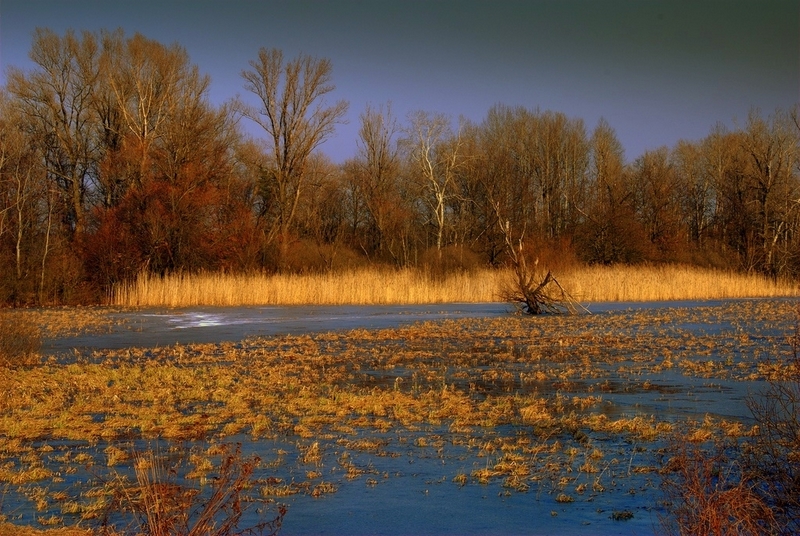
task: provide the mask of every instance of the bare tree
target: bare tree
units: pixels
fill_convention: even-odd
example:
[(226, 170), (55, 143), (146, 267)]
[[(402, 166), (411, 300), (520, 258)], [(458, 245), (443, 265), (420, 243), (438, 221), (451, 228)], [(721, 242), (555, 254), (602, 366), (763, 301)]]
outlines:
[(550, 238), (558, 237), (574, 225), (577, 215), (576, 208), (583, 204), (585, 195), (589, 148), (583, 123), (580, 119), (569, 119), (562, 113), (547, 112), (534, 114), (532, 123), (533, 129), (525, 143), (530, 145), (532, 149), (528, 155), (520, 155), (530, 158), (530, 165), (534, 178), (536, 210), (540, 215), (540, 229)]
[(649, 241), (657, 250), (661, 258), (668, 258), (669, 254), (673, 254), (679, 238), (680, 208), (680, 184), (669, 156), (669, 151), (665, 146), (655, 150), (647, 151), (633, 163), (632, 170), (634, 181), (638, 215), (644, 226)]
[[(34, 285), (33, 273), (37, 264), (36, 258), (42, 245), (40, 224), (47, 188), (40, 154), (36, 145), (24, 128), (25, 123), (17, 107), (17, 102), (0, 92), (0, 258), (5, 255), (3, 249), (6, 244), (2, 236), (7, 233), (11, 236), (14, 271), (8, 270), (13, 297), (22, 302), (32, 300)], [(43, 279), (49, 239), (50, 206), (48, 201), (48, 230), (44, 242), (41, 265)]]
[(348, 226), (347, 219), (347, 207), (344, 171), (323, 154), (318, 153), (310, 156), (307, 173), (308, 194), (304, 196), (298, 206), (296, 227), (307, 242), (311, 255), (301, 258), (298, 268), (305, 269), (313, 269), (317, 267), (326, 271), (332, 271), (337, 263), (339, 255), (342, 251), (343, 237)]
[(583, 245), (583, 255), (590, 263), (610, 264), (621, 262), (636, 262), (642, 258), (642, 243), (646, 240), (644, 232), (636, 218), (635, 205), (635, 190), (625, 169), (623, 148), (614, 130), (605, 119), (601, 119), (594, 130), (590, 140), (590, 156), (589, 175), (591, 195), (584, 210), (587, 220), (578, 239)]
[[(526, 247), (527, 220), (523, 219), (520, 224), (515, 224), (509, 216), (518, 202), (506, 187), (497, 184), (503, 180), (502, 173), (505, 168), (501, 167), (499, 171), (501, 175), (500, 181), (495, 181), (497, 169), (492, 169), (480, 177), (486, 202), (493, 214), (493, 218), (502, 240), (504, 252), (510, 262), (514, 279), (504, 286), (500, 297), (506, 301), (519, 305), (522, 311), (529, 314), (576, 312), (580, 309), (586, 310), (575, 301), (562, 287), (549, 269), (539, 268), (539, 259), (535, 251), (530, 251)], [(505, 127), (501, 126), (492, 139), (499, 141), (503, 139), (502, 133), (509, 134)], [(513, 168), (513, 159), (502, 158), (498, 161), (507, 163)], [(496, 113), (502, 112), (502, 109), (496, 109)]]
[(549, 269), (543, 270), (538, 269), (539, 260), (536, 256), (531, 264), (528, 259), (529, 255), (524, 251), (525, 239), (525, 231), (515, 234), (509, 220), (502, 220), (502, 206), (495, 201), (494, 205), (500, 227), (505, 243), (506, 251), (511, 261), (511, 266), (513, 270), (513, 281), (502, 289), (501, 296), (504, 300), (521, 306), (523, 312), (533, 315), (548, 313), (560, 314), (567, 312), (573, 314), (581, 310), (588, 313), (588, 309), (582, 306), (566, 292)]
[(352, 171), (355, 186), (358, 190), (363, 200), (370, 228), (365, 234), (371, 243), (363, 244), (362, 247), (381, 254), (388, 253), (396, 263), (402, 262), (402, 251), (398, 251), (396, 236), (399, 220), (404, 219), (403, 201), (398, 186), (400, 167), (398, 146), (395, 138), (399, 131), (396, 119), (392, 114), (390, 105), (376, 109), (368, 105), (361, 117), (361, 127), (359, 131), (358, 154), (349, 167)]
[(785, 272), (788, 254), (786, 244), (794, 232), (790, 227), (799, 206), (797, 200), (800, 196), (800, 186), (794, 173), (798, 157), (798, 139), (796, 130), (790, 124), (789, 115), (782, 113), (778, 113), (766, 120), (753, 111), (749, 118), (743, 141), (745, 150), (749, 157), (749, 165), (748, 173), (759, 220), (759, 228), (757, 232), (760, 239), (763, 258), (763, 270), (770, 275), (777, 276)]
[(86, 199), (90, 184), (95, 174), (98, 154), (97, 131), (94, 124), (96, 118), (92, 111), (92, 98), (99, 71), (100, 48), (94, 35), (85, 31), (80, 38), (71, 30), (62, 37), (47, 29), (36, 29), (30, 56), (37, 67), (29, 73), (12, 67), (8, 72), (8, 91), (17, 98), (21, 111), (27, 118), (28, 123), (37, 134), (36, 138), (42, 147), (49, 177), (62, 193), (63, 202), (66, 212), (62, 218), (72, 234), (80, 234), (85, 227)]
[(749, 271), (756, 269), (760, 262), (760, 248), (753, 234), (753, 228), (757, 227), (754, 206), (750, 199), (750, 188), (746, 173), (748, 157), (743, 149), (743, 133), (739, 131), (728, 131), (724, 126), (717, 124), (701, 143), (701, 153), (703, 170), (711, 182), (715, 199), (712, 214), (712, 234), (719, 244), (722, 253), (733, 256), (738, 262), (739, 268)]
[(317, 147), (333, 133), (335, 125), (341, 121), (349, 105), (343, 100), (328, 107), (323, 98), (336, 88), (331, 82), (332, 67), (329, 60), (314, 58), (303, 54), (285, 63), (281, 50), (260, 48), (257, 59), (249, 62), (251, 69), (242, 72), (246, 90), (254, 94), (260, 103), (256, 106), (241, 105), (242, 113), (263, 128), (267, 135), (271, 153), (264, 170), (261, 188), (263, 201), (262, 214), (272, 214), (275, 220), (270, 223), (267, 237), (270, 242), (280, 237), (283, 256), (285, 254), (289, 233), (305, 183), (308, 158)]
[(679, 196), (684, 224), (688, 230), (688, 237), (696, 247), (702, 247), (708, 235), (713, 215), (713, 207), (716, 201), (714, 193), (712, 178), (706, 171), (704, 165), (701, 145), (681, 140), (672, 151), (671, 159), (679, 185)]
[[(110, 129), (115, 128), (125, 151), (123, 159), (132, 160), (126, 170), (130, 176), (119, 178), (122, 184), (117, 184), (108, 176), (104, 189), (118, 188), (112, 195), (117, 197), (132, 185), (141, 186), (154, 172), (153, 154), (156, 144), (162, 141), (166, 129), (186, 122), (179, 112), (198, 107), (206, 93), (210, 81), (208, 77), (200, 75), (197, 67), (190, 64), (187, 52), (177, 44), (168, 47), (137, 33), (133, 37), (126, 39), (121, 31), (103, 34), (103, 88), (110, 93), (111, 109), (107, 111), (103, 104), (103, 93), (98, 91), (96, 108)], [(114, 117), (118, 124), (111, 124)]]
[(404, 141), (408, 149), (410, 161), (414, 170), (420, 177), (428, 194), (425, 199), (433, 215), (432, 219), (436, 230), (436, 248), (440, 255), (444, 242), (444, 235), (447, 223), (447, 206), (455, 187), (455, 171), (462, 161), (461, 147), (462, 143), (460, 130), (453, 133), (448, 116), (419, 111), (411, 114), (409, 126), (406, 131), (407, 137)]

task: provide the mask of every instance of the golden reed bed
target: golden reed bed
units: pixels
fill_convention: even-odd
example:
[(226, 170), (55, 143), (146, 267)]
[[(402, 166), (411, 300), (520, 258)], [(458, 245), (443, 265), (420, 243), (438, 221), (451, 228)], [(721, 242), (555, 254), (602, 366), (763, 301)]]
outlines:
[[(501, 289), (512, 281), (511, 272), (502, 270), (483, 270), (451, 275), (445, 278), (434, 278), (415, 270), (398, 270), (363, 269), (344, 273), (293, 275), (176, 274), (161, 278), (145, 274), (132, 283), (115, 287), (111, 297), (111, 304), (123, 306), (164, 306), (173, 307), (207, 305), (212, 306), (261, 305), (345, 305), (409, 304), (498, 302)], [(798, 285), (793, 282), (775, 282), (765, 277), (681, 266), (611, 267), (581, 267), (554, 274), (565, 289), (577, 300), (583, 302), (696, 300), (709, 299), (798, 296)]]

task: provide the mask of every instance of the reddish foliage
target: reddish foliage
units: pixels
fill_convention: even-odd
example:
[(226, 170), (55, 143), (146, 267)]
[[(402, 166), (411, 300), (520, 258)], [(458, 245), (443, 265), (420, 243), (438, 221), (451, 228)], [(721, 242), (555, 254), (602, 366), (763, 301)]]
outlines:
[(178, 271), (222, 270), (233, 271), (253, 269), (258, 256), (258, 241), (254, 219), (247, 205), (228, 190), (224, 192), (215, 184), (208, 181), (197, 183), (189, 179), (193, 177), (191, 166), (187, 166), (184, 172), (174, 181), (162, 179), (149, 181), (141, 187), (128, 191), (116, 207), (96, 210), (96, 229), (84, 239), (84, 248), (87, 271), (94, 281), (104, 286), (134, 277), (143, 270), (159, 273)]

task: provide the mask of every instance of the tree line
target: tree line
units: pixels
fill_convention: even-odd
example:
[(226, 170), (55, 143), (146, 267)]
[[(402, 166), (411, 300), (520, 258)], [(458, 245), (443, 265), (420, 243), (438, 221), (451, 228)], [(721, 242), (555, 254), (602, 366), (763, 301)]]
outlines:
[[(800, 129), (796, 110), (750, 114), (745, 124), (732, 130), (716, 125), (704, 139), (651, 150), (629, 163), (613, 128), (603, 119), (589, 131), (583, 121), (558, 112), (497, 104), (479, 123), (422, 110), (398, 119), (389, 104), (369, 106), (362, 112), (355, 156), (341, 164), (335, 164), (318, 149), (343, 119), (349, 104), (328, 100), (334, 88), (330, 61), (303, 55), (287, 60), (279, 50), (262, 48), (242, 73), (242, 85), (251, 99), (213, 105), (208, 98), (209, 82), (179, 44), (165, 45), (139, 34), (127, 37), (122, 30), (58, 34), (38, 28), (31, 45), (32, 70), (10, 68), (0, 102), (0, 304), (86, 303), (101, 300), (113, 285), (146, 271), (156, 274), (205, 271), (264, 272), (344, 269), (367, 264), (423, 268), (437, 274), (480, 266), (501, 266), (508, 262), (508, 243), (525, 244), (526, 255), (588, 263), (680, 262), (763, 273), (775, 277), (796, 277), (800, 271), (800, 190), (798, 158)], [(262, 136), (247, 136), (244, 122), (254, 122)]]

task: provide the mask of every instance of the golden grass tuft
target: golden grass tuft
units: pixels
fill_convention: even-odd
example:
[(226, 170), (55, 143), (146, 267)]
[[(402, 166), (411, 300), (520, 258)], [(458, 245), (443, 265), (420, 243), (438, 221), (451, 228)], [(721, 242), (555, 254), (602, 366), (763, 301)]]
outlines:
[[(191, 274), (175, 274), (161, 277), (144, 274), (131, 283), (119, 285), (113, 290), (111, 302), (119, 306), (164, 306), (168, 307), (274, 305), (356, 305), (460, 303), (480, 303), (500, 301), (501, 291), (511, 279), (511, 271), (486, 269), (452, 274), (441, 279), (417, 270), (364, 269), (350, 272), (320, 274), (236, 275), (217, 273)], [(576, 299), (582, 302), (626, 301), (662, 301), (797, 296), (797, 284), (771, 280), (761, 276), (675, 265), (659, 266), (587, 266), (572, 269), (556, 276), (564, 288)]]
[(93, 532), (89, 529), (75, 527), (44, 530), (26, 526), (22, 526), (9, 523), (0, 523), (0, 536), (92, 536)]
[(41, 345), (41, 334), (38, 326), (31, 322), (19, 318), (19, 315), (0, 314), (0, 367), (30, 366), (38, 363), (39, 359), (38, 353)]

